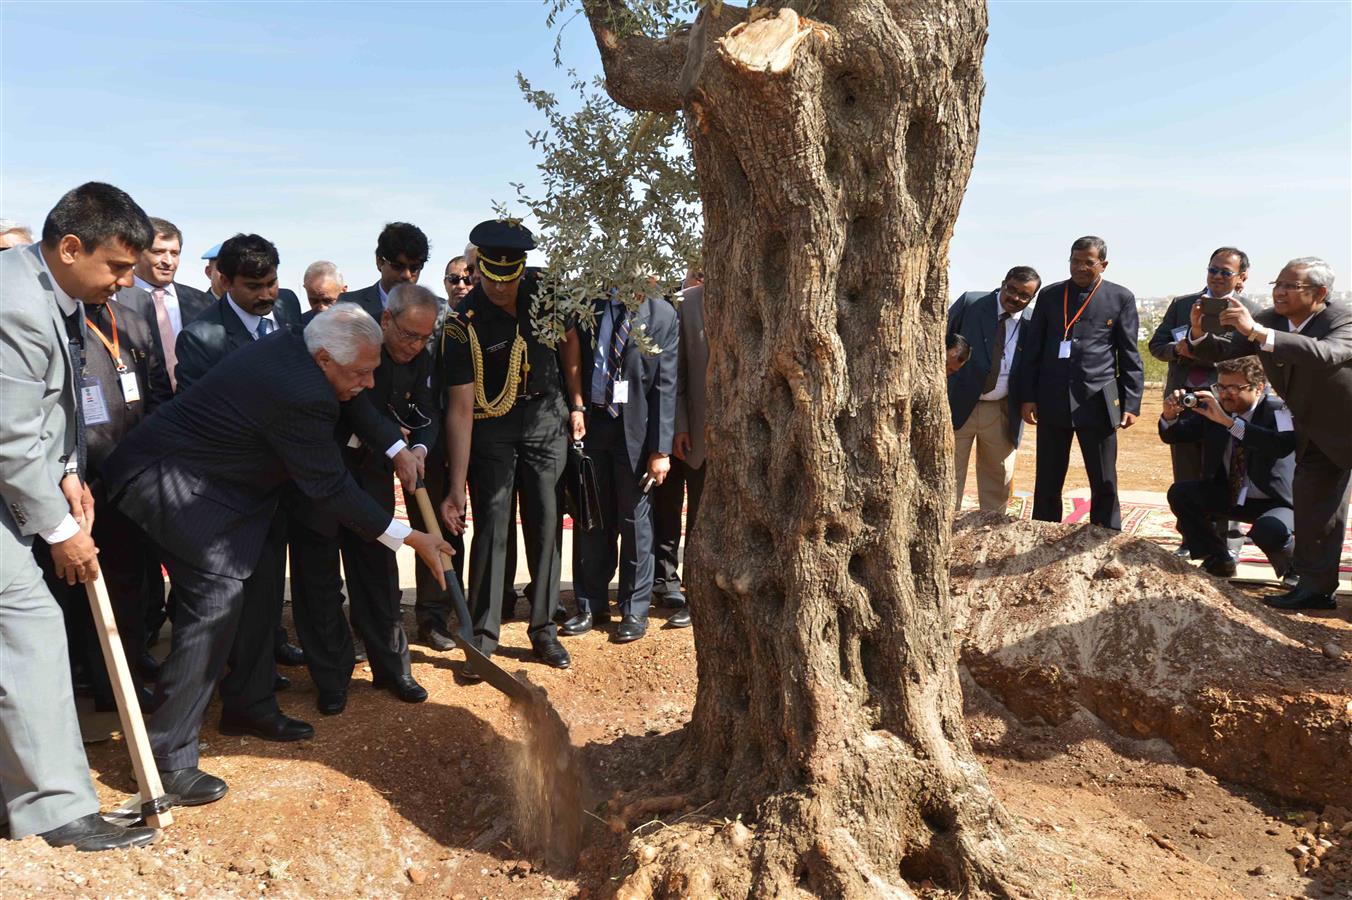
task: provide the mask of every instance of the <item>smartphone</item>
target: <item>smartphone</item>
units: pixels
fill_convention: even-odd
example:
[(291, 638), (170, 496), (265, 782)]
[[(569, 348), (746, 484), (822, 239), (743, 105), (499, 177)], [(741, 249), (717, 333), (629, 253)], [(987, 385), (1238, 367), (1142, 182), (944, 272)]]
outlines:
[(1220, 314), (1229, 307), (1228, 299), (1222, 298), (1207, 297), (1202, 299), (1202, 327), (1204, 332), (1215, 335), (1220, 335), (1228, 329), (1220, 323)]

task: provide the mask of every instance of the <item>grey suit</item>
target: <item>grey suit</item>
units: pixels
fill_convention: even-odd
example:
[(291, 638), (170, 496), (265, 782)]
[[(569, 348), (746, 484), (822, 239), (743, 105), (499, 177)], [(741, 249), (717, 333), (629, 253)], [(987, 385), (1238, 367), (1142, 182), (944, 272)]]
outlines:
[(34, 536), (55, 529), (70, 511), (59, 485), (65, 462), (76, 449), (75, 378), (64, 325), (48, 275), (34, 246), (0, 254), (0, 419), (0, 494), (3, 498), (0, 535), (0, 789), (14, 839), (40, 833), (98, 811), (74, 707), (63, 618), (31, 552)]
[(1237, 334), (1203, 339), (1193, 346), (1196, 357), (1209, 362), (1255, 354), (1261, 359), (1271, 388), (1284, 399), (1292, 412), (1298, 438), (1293, 493), (1295, 508), (1295, 548), (1293, 566), (1302, 587), (1324, 594), (1336, 590), (1343, 537), (1346, 531), (1349, 493), (1352, 488), (1352, 429), (1347, 425), (1352, 408), (1352, 308), (1331, 304), (1307, 320), (1300, 334), (1292, 333), (1289, 322), (1273, 309), (1262, 310), (1254, 319), (1273, 332), (1274, 351), (1262, 351), (1259, 346)]

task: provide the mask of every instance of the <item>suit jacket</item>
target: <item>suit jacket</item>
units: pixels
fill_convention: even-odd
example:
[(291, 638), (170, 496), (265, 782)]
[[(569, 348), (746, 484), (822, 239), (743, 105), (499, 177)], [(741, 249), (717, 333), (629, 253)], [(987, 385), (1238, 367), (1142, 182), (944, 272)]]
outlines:
[(343, 292), (338, 298), (337, 302), (351, 302), (356, 303), (364, 309), (375, 319), (379, 321), (384, 308), (381, 303), (379, 288), (379, 282), (359, 290)]
[[(424, 351), (407, 364), (396, 363), (382, 347), (380, 364), (373, 376), (374, 386), (350, 402), (353, 406), (360, 400), (373, 408), (396, 431), (400, 426), (394, 410), (408, 422), (405, 410), (414, 405), (427, 420), (426, 424), (412, 430), (408, 438), (409, 447), (421, 444), (432, 450), (437, 438), (437, 413), (435, 395), (432, 385), (432, 357)], [(375, 448), (364, 443), (356, 449), (347, 444), (351, 434), (351, 422), (345, 421), (339, 425), (339, 438), (344, 447), (344, 457), (358, 484), (384, 508), (392, 512), (394, 500), (392, 461), (385, 454), (388, 444)]]
[(1134, 295), (1124, 287), (1104, 280), (1070, 331), (1072, 346), (1069, 359), (1058, 359), (1058, 350), (1065, 334), (1063, 316), (1065, 292), (1069, 288), (1069, 316), (1073, 318), (1080, 304), (1075, 303), (1078, 289), (1069, 280), (1044, 287), (1039, 294), (1024, 341), (1020, 394), (1020, 401), (1038, 403), (1038, 420), (1054, 426), (1111, 430), (1120, 426), (1123, 412), (1139, 414), (1144, 381), (1143, 368), (1137, 344), (1139, 321)]
[[(248, 577), (256, 566), (283, 485), (289, 480), (320, 510), (370, 541), (382, 535), (391, 516), (356, 485), (344, 464), (334, 435), (341, 409), (331, 386), (309, 353), (300, 334), (285, 329), (234, 352), (209, 371), (191, 391), (182, 393), (129, 435), (107, 461), (104, 472), (110, 496), (124, 513), (138, 522), (161, 547), (203, 570), (242, 579)], [(267, 390), (258, 390), (259, 373), (268, 373)]]
[(55, 529), (69, 512), (69, 506), (59, 487), (65, 463), (77, 449), (76, 381), (63, 318), (56, 301), (51, 280), (39, 258), (39, 243), (0, 254), (0, 411), (0, 494), (4, 508), (0, 515), (0, 591), (8, 588), (19, 574), (32, 564), (31, 547), (34, 535)]
[(1237, 333), (1225, 336), (1210, 336), (1196, 343), (1192, 351), (1201, 359), (1212, 362), (1254, 354), (1260, 358), (1272, 389), (1284, 399), (1291, 410), (1301, 438), (1313, 441), (1329, 458), (1342, 467), (1352, 468), (1352, 429), (1349, 425), (1348, 411), (1352, 409), (1352, 310), (1341, 304), (1330, 304), (1306, 322), (1300, 333), (1292, 333), (1288, 321), (1273, 309), (1262, 310), (1254, 319), (1273, 331), (1274, 351), (1269, 353)]
[[(1271, 392), (1266, 392), (1246, 424), (1242, 445), (1247, 455), (1246, 471), (1255, 486), (1270, 498), (1292, 508), (1292, 487), (1297, 439), (1286, 404)], [(1162, 419), (1159, 425), (1160, 438), (1167, 444), (1202, 443), (1202, 470), (1204, 478), (1228, 481), (1228, 471), (1224, 463), (1224, 455), (1233, 438), (1226, 428), (1191, 410), (1187, 410), (1170, 426), (1166, 427)]]
[(179, 304), (181, 325), (185, 327), (199, 317), (217, 302), (215, 298), (209, 293), (175, 281), (173, 285)]
[(86, 340), (86, 363), (84, 375), (99, 379), (109, 416), (110, 422), (85, 427), (88, 452), (88, 476), (91, 480), (99, 473), (103, 461), (126, 434), (162, 405), (172, 399), (173, 393), (164, 363), (152, 297), (144, 291), (133, 287), (120, 290), (102, 311), (86, 305), (85, 313), (111, 341), (109, 309), (116, 318), (119, 348), (124, 365), (136, 375), (140, 400), (133, 403), (117, 402), (123, 395), (112, 357), (91, 329)]
[(707, 374), (709, 350), (705, 334), (703, 303), (704, 289), (702, 285), (686, 291), (678, 309), (680, 332), (678, 354), (677, 398), (674, 429), (676, 433), (690, 433), (691, 448), (684, 463), (697, 470), (704, 465), (706, 458), (707, 396)]
[[(989, 372), (1001, 365), (1004, 348), (995, 346), (998, 317), (1003, 311), (997, 290), (989, 292), (968, 292), (961, 295), (948, 310), (947, 334), (958, 334), (966, 339), (971, 348), (971, 356), (962, 369), (947, 378), (947, 393), (954, 430), (963, 426), (977, 405)], [(1009, 413), (1009, 439), (1016, 448), (1020, 442), (1024, 423), (1020, 414), (1019, 373), (1031, 310), (1024, 310), (1015, 340), (1015, 347), (1007, 382), (1008, 388), (1006, 403)]]
[[(650, 453), (670, 453), (675, 430), (676, 392), (679, 334), (676, 312), (669, 302), (647, 298), (639, 305), (631, 329), (631, 335), (642, 325), (662, 352), (652, 355), (644, 354), (633, 339), (626, 342), (621, 369), (622, 380), (628, 383), (628, 402), (622, 407), (629, 461), (637, 472)], [(582, 384), (589, 403), (592, 377), (595, 365), (596, 330), (583, 330), (579, 336), (582, 340)], [(595, 305), (598, 325), (607, 303), (599, 300)]]
[[(1214, 370), (1214, 365), (1197, 360), (1178, 357), (1175, 348), (1179, 339), (1175, 335), (1181, 327), (1185, 336), (1190, 327), (1192, 306), (1203, 296), (1203, 290), (1177, 297), (1170, 304), (1156, 330), (1148, 342), (1148, 349), (1155, 358), (1168, 363), (1167, 372), (1163, 395), (1167, 396), (1176, 389), (1184, 387), (1189, 370), (1195, 366)], [(1259, 312), (1258, 304), (1241, 294), (1236, 298), (1254, 314)]]
[[(255, 342), (255, 338), (248, 330), (225, 298), (222, 298), (179, 333), (176, 344), (177, 366), (175, 371), (179, 394), (185, 391), (204, 376), (206, 372), (228, 355), (239, 349)], [(297, 309), (293, 318), (289, 304), (284, 306), (280, 301), (274, 307), (274, 317), (279, 327), (300, 324), (300, 315)]]

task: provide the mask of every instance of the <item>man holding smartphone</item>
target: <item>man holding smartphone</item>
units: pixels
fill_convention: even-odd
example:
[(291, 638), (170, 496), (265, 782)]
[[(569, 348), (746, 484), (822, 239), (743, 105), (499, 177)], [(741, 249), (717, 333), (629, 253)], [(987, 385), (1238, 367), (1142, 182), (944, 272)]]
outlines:
[[(620, 576), (618, 602), (621, 618), (613, 637), (617, 644), (638, 640), (646, 634), (654, 574), (651, 490), (667, 478), (675, 430), (679, 327), (674, 307), (660, 298), (644, 298), (632, 309), (616, 295), (595, 304), (595, 325), (583, 333), (582, 372), (586, 419), (585, 450), (596, 466), (603, 526), (592, 531), (576, 530), (574, 536), (574, 574), (578, 613), (560, 628), (564, 636), (580, 635), (609, 620), (608, 585), (618, 563)], [(646, 354), (633, 337), (644, 330), (661, 352)]]

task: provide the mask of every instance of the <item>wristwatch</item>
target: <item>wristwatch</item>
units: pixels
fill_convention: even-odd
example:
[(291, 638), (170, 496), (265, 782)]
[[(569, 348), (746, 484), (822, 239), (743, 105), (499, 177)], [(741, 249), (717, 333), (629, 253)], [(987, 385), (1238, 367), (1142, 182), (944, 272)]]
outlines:
[(579, 404), (570, 404), (569, 409), (569, 413), (585, 413), (586, 409), (585, 405)]

